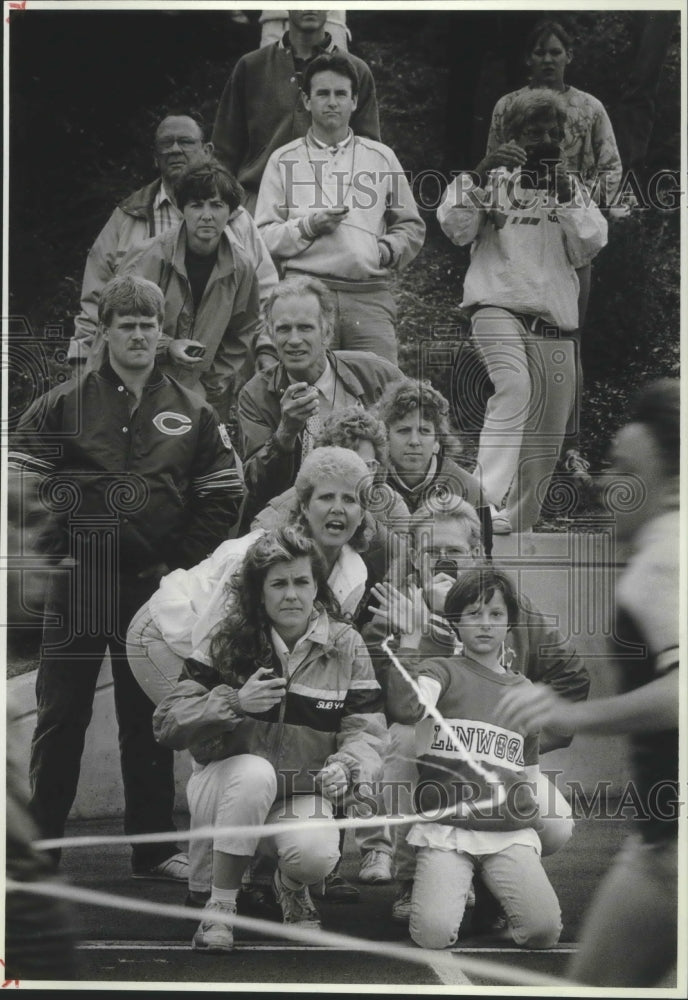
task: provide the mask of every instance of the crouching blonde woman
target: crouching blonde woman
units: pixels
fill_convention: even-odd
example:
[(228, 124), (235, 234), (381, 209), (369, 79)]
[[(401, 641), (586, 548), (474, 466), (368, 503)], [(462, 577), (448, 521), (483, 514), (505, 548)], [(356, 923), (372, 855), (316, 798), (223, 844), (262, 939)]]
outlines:
[(339, 834), (336, 826), (308, 828), (310, 818), (332, 817), (334, 803), (341, 803), (355, 781), (374, 781), (379, 774), (385, 730), (381, 693), (366, 649), (357, 631), (337, 617), (336, 605), (326, 584), (327, 572), (320, 549), (295, 526), (289, 525), (256, 539), (230, 583), (228, 610), (211, 637), (209, 665), (189, 658), (175, 689), (160, 702), (154, 714), (154, 732), (160, 743), (176, 750), (189, 749), (194, 762), (187, 789), (192, 829), (203, 826), (242, 827), (292, 821), (294, 829), (271, 836), (220, 834), (214, 839), (211, 895), (192, 943), (194, 949), (211, 953), (232, 950), (232, 927), (217, 920), (217, 914), (234, 914), (243, 872), (257, 851), (278, 861), (273, 883), (285, 923), (317, 928), (321, 925), (307, 886), (323, 880), (339, 861)]

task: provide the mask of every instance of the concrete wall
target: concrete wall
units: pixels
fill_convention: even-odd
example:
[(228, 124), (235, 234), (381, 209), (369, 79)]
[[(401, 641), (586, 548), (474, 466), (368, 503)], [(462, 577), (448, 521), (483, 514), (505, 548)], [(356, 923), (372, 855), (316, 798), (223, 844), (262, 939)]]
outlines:
[[(526, 534), (496, 538), (494, 561), (517, 576), (520, 588), (540, 610), (551, 616), (551, 620), (585, 657), (592, 681), (591, 697), (601, 697), (615, 692), (615, 673), (605, 653), (605, 638), (611, 634), (614, 608), (614, 578), (619, 566), (615, 562), (612, 536), (600, 532), (593, 534)], [(107, 659), (102, 667), (83, 759), (80, 782), (72, 816), (82, 818), (116, 815), (124, 811), (110, 666)], [(543, 770), (564, 772), (557, 780), (560, 788), (567, 794), (566, 781), (578, 781), (588, 794), (600, 780), (611, 782), (609, 794), (617, 793), (629, 777), (625, 739), (577, 736), (570, 748), (545, 755), (541, 762)], [(35, 672), (8, 681), (8, 693), (19, 707), (21, 718), (17, 737), (21, 744), (21, 759), (28, 763), (30, 742), (35, 723)], [(188, 753), (176, 754), (177, 808), (186, 809), (185, 786), (191, 769)]]
[[(590, 698), (604, 697), (617, 693), (617, 667), (608, 657), (607, 640), (613, 635), (615, 578), (623, 565), (611, 530), (607, 532), (540, 534), (531, 533), (496, 537), (493, 555), (494, 563), (517, 576), (519, 591), (525, 593), (539, 610), (545, 613), (584, 658), (591, 678)], [(542, 770), (563, 772), (556, 781), (568, 799), (566, 781), (579, 782), (588, 793), (601, 781), (610, 781), (609, 796), (617, 794), (630, 777), (626, 740), (622, 737), (603, 738), (578, 735), (568, 749), (549, 752), (541, 758)]]

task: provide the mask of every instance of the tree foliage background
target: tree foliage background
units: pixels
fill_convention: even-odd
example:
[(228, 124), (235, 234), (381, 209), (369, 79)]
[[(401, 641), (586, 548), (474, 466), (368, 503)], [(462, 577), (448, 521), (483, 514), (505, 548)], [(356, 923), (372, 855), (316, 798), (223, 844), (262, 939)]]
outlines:
[[(237, 58), (258, 44), (258, 24), (237, 25), (226, 13), (214, 11), (79, 11), (63, 7), (53, 10), (12, 12), (10, 26), (10, 205), (9, 312), (11, 317), (10, 414), (16, 419), (28, 401), (66, 375), (63, 350), (72, 333), (85, 258), (91, 243), (119, 200), (155, 176), (151, 147), (154, 126), (167, 110), (196, 111), (211, 129), (219, 96)], [(452, 92), (450, 70), (456, 55), (456, 37), (468, 23), (465, 11), (410, 11), (402, 7), (348, 12), (354, 52), (369, 62), (377, 84), (383, 141), (394, 148), (406, 170), (417, 180), (429, 231), (425, 248), (397, 285), (402, 366), (411, 372), (420, 364), (423, 373), (455, 401), (462, 390), (452, 367), (458, 343), (468, 352), (466, 318), (460, 307), (468, 250), (452, 247), (436, 225), (434, 209), (451, 170), (473, 165), (447, 162), (448, 137), (455, 108), (470, 100), (477, 139), (485, 137), (493, 102), (507, 89), (504, 56), (495, 21), (495, 48), (487, 50), (472, 94)], [(625, 418), (629, 395), (649, 377), (679, 373), (679, 210), (648, 207), (610, 225), (609, 244), (594, 264), (592, 292), (584, 340), (585, 392), (582, 413), (583, 448), (595, 468), (602, 464), (609, 438)], [(567, 81), (601, 98), (613, 119), (629, 69), (641, 12), (566, 12), (576, 43)], [(644, 180), (659, 170), (680, 170), (680, 35), (678, 22), (660, 83), (657, 118)], [(47, 365), (25, 363), (26, 355), (48, 340)], [(456, 412), (469, 450), (476, 423), (463, 418), (459, 404)], [(513, 14), (513, 39), (520, 38), (532, 13)]]

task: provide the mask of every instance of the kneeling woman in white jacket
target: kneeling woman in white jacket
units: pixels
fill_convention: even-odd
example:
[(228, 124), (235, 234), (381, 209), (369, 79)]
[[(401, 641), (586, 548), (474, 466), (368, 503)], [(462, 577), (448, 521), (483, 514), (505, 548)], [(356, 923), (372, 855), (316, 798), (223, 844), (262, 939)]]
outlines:
[[(192, 829), (202, 826), (256, 827), (256, 835), (220, 834), (213, 841), (212, 891), (193, 941), (194, 949), (216, 952), (232, 950), (232, 928), (216, 917), (234, 913), (243, 872), (256, 851), (278, 859), (274, 884), (285, 922), (316, 928), (321, 925), (307, 886), (326, 877), (339, 860), (339, 835), (335, 826), (308, 828), (308, 818), (332, 817), (334, 801), (341, 801), (355, 782), (375, 780), (381, 767), (380, 754), (385, 734), (381, 692), (365, 647), (357, 631), (336, 617), (335, 603), (327, 587), (325, 564), (314, 542), (291, 525), (257, 538), (231, 582), (232, 597), (226, 614), (211, 637), (210, 666), (189, 658), (175, 689), (160, 702), (154, 716), (155, 737), (166, 747), (191, 750), (194, 765), (187, 789)], [(261, 825), (293, 820), (295, 829), (267, 836), (259, 833)]]

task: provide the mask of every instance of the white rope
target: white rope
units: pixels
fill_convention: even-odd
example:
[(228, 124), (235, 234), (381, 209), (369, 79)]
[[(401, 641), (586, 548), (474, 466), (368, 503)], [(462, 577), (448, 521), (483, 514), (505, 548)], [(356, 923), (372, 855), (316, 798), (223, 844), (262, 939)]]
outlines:
[[(497, 773), (486, 768), (464, 747), (434, 704), (427, 700), (419, 686), (413, 678), (403, 666), (391, 649), (389, 645), (394, 635), (390, 635), (381, 642), (381, 648), (386, 652), (396, 669), (412, 688), (419, 702), (436, 722), (449, 741), (448, 746), (457, 750), (460, 756), (492, 789), (497, 799), (490, 804), (499, 805), (505, 801), (505, 793), (502, 780)], [(473, 810), (486, 803), (475, 802), (471, 804)]]
[(458, 816), (458, 807), (452, 807), (422, 816), (412, 813), (395, 816), (345, 817), (338, 819), (323, 817), (315, 817), (300, 821), (286, 821), (270, 824), (238, 826), (206, 826), (187, 830), (125, 835), (87, 835), (37, 840), (32, 845), (39, 850), (125, 844), (148, 844), (205, 839), (233, 835), (240, 837), (254, 836), (261, 838), (301, 829), (327, 828), (346, 829), (387, 826), (406, 825), (417, 822), (437, 822), (445, 818)]
[[(380, 957), (428, 966), (430, 957), (438, 954), (414, 946), (372, 941), (329, 931), (307, 929), (244, 916), (213, 911), (213, 921), (258, 933), (303, 943), (363, 952)], [(65, 885), (58, 882), (18, 882), (7, 878), (5, 885), (8, 891), (54, 897), (84, 904), (197, 922), (202, 919), (202, 910), (167, 904), (163, 904)], [(459, 977), (461, 973), (472, 974), (510, 984), (549, 987), (563, 987), (571, 984), (562, 979), (533, 972), (525, 972), (497, 962), (462, 956), (457, 961), (457, 982), (465, 982)]]
[(212, 839), (220, 836), (255, 837), (262, 838), (300, 829), (328, 828), (345, 829), (377, 828), (383, 823), (387, 826), (408, 825), (412, 823), (439, 822), (446, 818), (460, 819), (469, 817), (476, 809), (486, 805), (493, 807), (505, 801), (503, 781), (496, 773), (486, 768), (462, 746), (441, 714), (424, 696), (420, 688), (389, 647), (391, 635), (380, 644), (401, 675), (411, 686), (419, 701), (438, 724), (444, 734), (470, 767), (487, 782), (493, 791), (493, 797), (490, 801), (460, 802), (446, 809), (424, 814), (413, 813), (396, 816), (350, 817), (338, 819), (313, 817), (301, 822), (292, 821), (254, 826), (207, 826), (185, 831), (174, 831), (132, 835), (87, 835), (39, 840), (33, 844), (39, 850), (88, 847), (102, 845), (133, 844), (147, 844)]
[(495, 806), (505, 802), (505, 794), (502, 780), (496, 773), (483, 766), (468, 750), (462, 746), (441, 714), (425, 697), (417, 684), (389, 647), (391, 635), (380, 643), (397, 670), (412, 688), (420, 703), (435, 720), (449, 742), (464, 760), (492, 789), (493, 797), (490, 801), (460, 802), (446, 809), (424, 814), (412, 813), (395, 816), (347, 817), (339, 819), (313, 817), (303, 821), (291, 821), (253, 826), (216, 826), (210, 825), (189, 830), (126, 835), (86, 835), (38, 840), (33, 844), (39, 851), (60, 848), (77, 848), (104, 845), (169, 843), (215, 838), (221, 836), (253, 837), (262, 838), (304, 828), (310, 829), (319, 828), (353, 829), (378, 828), (382, 822), (387, 826), (408, 825), (413, 823), (438, 822), (446, 818), (466, 818), (483, 805)]

